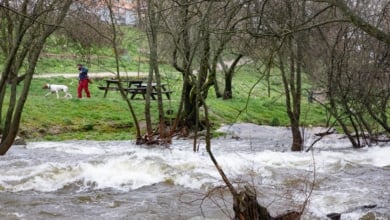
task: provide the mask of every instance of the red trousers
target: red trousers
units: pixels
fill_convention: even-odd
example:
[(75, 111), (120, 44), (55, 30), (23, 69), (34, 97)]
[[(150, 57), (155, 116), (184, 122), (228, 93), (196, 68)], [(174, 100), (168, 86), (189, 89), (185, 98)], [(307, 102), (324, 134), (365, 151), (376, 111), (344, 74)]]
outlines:
[(89, 82), (88, 79), (82, 79), (84, 80), (80, 80), (79, 83), (77, 90), (78, 94), (78, 98), (82, 98), (82, 90), (84, 90), (86, 94), (86, 95), (89, 99), (91, 97), (90, 94), (88, 86)]

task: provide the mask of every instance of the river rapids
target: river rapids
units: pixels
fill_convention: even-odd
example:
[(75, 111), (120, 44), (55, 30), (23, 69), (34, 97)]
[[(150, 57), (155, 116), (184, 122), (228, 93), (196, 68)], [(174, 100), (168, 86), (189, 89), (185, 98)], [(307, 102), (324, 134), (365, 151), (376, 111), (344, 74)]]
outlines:
[[(231, 197), (205, 149), (204, 141), (200, 140), (197, 146), (200, 150), (193, 153), (193, 140), (175, 139), (171, 146), (140, 146), (131, 141), (75, 141), (53, 142), (31, 142), (24, 146), (13, 146), (7, 154), (0, 158), (0, 220), (34, 220), (59, 219), (63, 220), (114, 219), (186, 219), (190, 220), (207, 219), (229, 219), (233, 218)], [(291, 137), (289, 128), (261, 126), (249, 124), (236, 124), (220, 128), (227, 135), (212, 140), (212, 151), (220, 165), (237, 188), (249, 185), (255, 188), (259, 203), (267, 208), (274, 216), (289, 210), (302, 210), (302, 205), (307, 201), (302, 219), (327, 219), (328, 213), (341, 213), (341, 219), (356, 220), (369, 216), (386, 220), (390, 220), (390, 144), (386, 143), (375, 144), (359, 149), (353, 149), (349, 143), (342, 135), (334, 134), (326, 136), (314, 145), (312, 152), (289, 152)], [(319, 127), (305, 130), (305, 142), (306, 148), (318, 138), (314, 133), (324, 131)]]

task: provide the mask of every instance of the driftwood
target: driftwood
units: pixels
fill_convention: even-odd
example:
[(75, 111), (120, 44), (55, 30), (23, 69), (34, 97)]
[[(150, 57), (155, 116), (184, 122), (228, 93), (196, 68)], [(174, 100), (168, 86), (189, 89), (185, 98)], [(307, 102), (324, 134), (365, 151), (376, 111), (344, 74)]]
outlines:
[[(365, 210), (370, 209), (372, 209), (378, 206), (375, 204), (368, 204), (370, 205), (365, 205), (357, 207), (354, 208), (346, 211), (346, 213), (354, 211), (361, 209)], [(330, 213), (326, 215), (329, 219), (334, 220), (340, 220), (341, 218), (342, 213)], [(359, 218), (362, 219), (375, 219), (375, 215), (373, 218)]]
[(260, 205), (257, 201), (257, 197), (255, 192), (252, 188), (247, 186), (244, 190), (240, 192), (235, 196), (234, 201), (233, 208), (235, 215), (235, 220), (299, 220), (302, 213), (294, 211), (289, 211), (284, 214), (279, 215), (275, 217), (271, 216), (267, 208)]
[(245, 190), (240, 192), (239, 194), (235, 196), (234, 200), (233, 209), (235, 213), (235, 219), (238, 220), (256, 219), (263, 220), (271, 220), (273, 219), (270, 215), (267, 209), (259, 204), (258, 205), (256, 194), (253, 190), (248, 187), (245, 187)]
[(390, 142), (390, 139), (389, 138), (385, 139), (381, 139), (377, 137), (370, 137), (370, 140), (374, 142), (387, 142), (385, 143)]
[(335, 131), (336, 130), (332, 128), (328, 128), (328, 130), (324, 132), (317, 133), (314, 135), (320, 137), (316, 139), (311, 145), (307, 150), (306, 148), (306, 152), (308, 152), (313, 148), (315, 144), (321, 140), (322, 138), (326, 136), (334, 133)]
[(331, 213), (327, 214), (327, 217), (332, 220), (340, 220), (341, 216), (341, 214), (339, 213)]
[(294, 211), (288, 211), (284, 214), (282, 214), (272, 219), (275, 220), (299, 220), (301, 216), (302, 213)]
[(327, 131), (323, 132), (315, 133), (315, 137), (316, 136), (322, 137), (327, 135), (334, 134), (335, 133), (335, 129), (329, 128)]

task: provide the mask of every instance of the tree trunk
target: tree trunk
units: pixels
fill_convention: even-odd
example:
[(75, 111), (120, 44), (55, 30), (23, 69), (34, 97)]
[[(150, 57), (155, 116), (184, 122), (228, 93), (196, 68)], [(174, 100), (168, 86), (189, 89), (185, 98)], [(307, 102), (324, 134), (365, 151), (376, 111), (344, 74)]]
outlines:
[(133, 119), (136, 129), (136, 143), (138, 144), (143, 143), (143, 141), (141, 135), (139, 123), (136, 116), (135, 112), (131, 103), (127, 97), (127, 95), (122, 87), (121, 78), (119, 68), (120, 67), (119, 62), (119, 54), (117, 46), (117, 39), (118, 35), (117, 31), (117, 27), (115, 19), (115, 15), (113, 11), (113, 6), (111, 2), (110, 1), (106, 1), (107, 7), (108, 8), (110, 12), (110, 16), (112, 32), (112, 37), (111, 41), (114, 51), (116, 66), (116, 74), (119, 81), (119, 84), (118, 84), (121, 95), (125, 101), (129, 109), (131, 116)]
[(150, 9), (149, 13), (150, 21), (150, 32), (148, 35), (150, 51), (150, 69), (154, 69), (154, 78), (157, 85), (157, 93), (158, 115), (158, 126), (160, 143), (170, 143), (171, 141), (169, 137), (169, 132), (167, 132), (167, 126), (165, 123), (164, 109), (162, 97), (161, 78), (158, 63), (158, 32), (157, 32), (159, 20), (160, 20), (159, 13), (157, 13), (155, 8), (153, 7), (158, 1), (153, 4), (153, 5), (149, 3), (148, 10)]
[(227, 73), (226, 75), (225, 73), (225, 85), (223, 95), (223, 99), (231, 99), (233, 98), (232, 85), (233, 74), (231, 74)]
[(288, 77), (285, 69), (284, 62), (285, 57), (279, 53), (279, 59), (280, 67), (284, 88), (286, 99), (286, 109), (288, 117), (289, 117), (292, 135), (293, 141), (292, 139), (291, 151), (301, 151), (303, 148), (303, 139), (300, 131), (299, 122), (300, 111), (296, 108), (300, 106), (297, 102), (301, 101), (296, 99), (298, 97), (295, 91), (294, 79), (295, 71), (295, 62), (292, 61), (290, 65), (290, 77)]
[(266, 208), (262, 206), (257, 202), (257, 198), (256, 194), (253, 189), (249, 187), (245, 187), (245, 190), (241, 191), (238, 195), (234, 197), (233, 208), (235, 215), (234, 219), (239, 220), (273, 220), (273, 219)]
[[(238, 64), (240, 60), (243, 56), (242, 54), (239, 54), (234, 60), (232, 64), (227, 68), (226, 67), (224, 68), (223, 69), (225, 73), (225, 86), (223, 94), (223, 99), (233, 99), (232, 82), (235, 71), (235, 69)], [(225, 65), (224, 63), (222, 64), (221, 62), (221, 65)]]

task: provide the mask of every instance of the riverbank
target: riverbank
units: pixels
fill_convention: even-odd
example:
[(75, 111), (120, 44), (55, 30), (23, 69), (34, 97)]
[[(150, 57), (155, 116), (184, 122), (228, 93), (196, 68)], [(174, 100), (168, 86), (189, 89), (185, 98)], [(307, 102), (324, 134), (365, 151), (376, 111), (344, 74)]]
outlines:
[[(107, 85), (103, 79), (115, 77), (112, 72), (91, 72), (91, 78), (96, 79), (90, 86), (92, 98), (77, 99), (77, 74), (69, 73), (37, 74), (32, 82), (22, 118), (19, 135), (29, 141), (37, 141), (48, 140), (52, 141), (69, 140), (128, 140), (134, 138), (135, 128), (134, 120), (129, 111), (129, 107), (118, 91), (111, 91), (104, 98), (104, 91), (98, 88)], [(240, 73), (234, 78), (233, 99), (225, 100), (215, 97), (215, 93), (211, 89), (206, 101), (209, 106), (210, 119), (213, 124), (213, 130), (224, 124), (233, 124), (239, 122), (244, 122), (256, 124), (278, 126), (289, 126), (289, 121), (286, 113), (284, 100), (280, 98), (280, 94), (269, 96), (260, 85), (255, 90), (251, 90), (258, 79), (255, 75), (247, 73)], [(164, 82), (172, 93), (170, 101), (164, 98), (163, 103), (165, 111), (169, 109), (173, 111), (172, 117), (176, 114), (180, 104), (182, 87), (182, 81), (180, 75), (170, 75), (164, 78)], [(319, 105), (302, 102), (302, 113), (305, 117), (301, 120), (303, 125), (323, 126), (326, 122), (324, 109)], [(45, 83), (67, 85), (73, 97), (72, 99), (64, 99), (62, 93), (58, 100), (55, 95), (44, 96), (49, 92), (41, 88)], [(145, 99), (139, 98), (130, 101), (137, 119), (140, 123), (145, 123)], [(150, 108), (152, 115), (153, 123), (157, 123), (158, 111), (156, 101), (152, 101)], [(131, 72), (123, 72), (120, 77), (146, 77), (145, 73)]]

